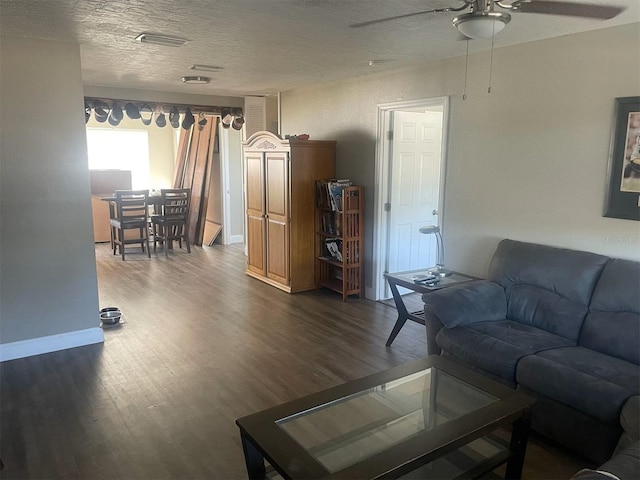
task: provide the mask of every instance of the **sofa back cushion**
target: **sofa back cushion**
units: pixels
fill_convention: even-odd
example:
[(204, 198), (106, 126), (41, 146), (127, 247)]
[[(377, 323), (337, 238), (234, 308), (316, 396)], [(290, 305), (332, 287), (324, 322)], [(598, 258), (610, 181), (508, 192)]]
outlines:
[(578, 343), (585, 347), (626, 360), (635, 364), (640, 364), (640, 262), (618, 259), (612, 259), (605, 267), (595, 289)]
[(507, 319), (537, 327), (577, 342), (594, 288), (608, 257), (591, 253), (503, 239), (498, 246), (489, 266), (488, 279), (501, 285), (505, 290), (507, 298)]

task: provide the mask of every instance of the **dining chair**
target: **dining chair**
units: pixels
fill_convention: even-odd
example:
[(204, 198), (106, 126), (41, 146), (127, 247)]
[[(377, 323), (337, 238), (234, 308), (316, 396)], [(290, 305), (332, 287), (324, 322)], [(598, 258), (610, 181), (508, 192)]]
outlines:
[(189, 216), (191, 193), (191, 189), (187, 188), (180, 189), (161, 189), (161, 213), (158, 215), (151, 215), (151, 221), (153, 228), (153, 237), (154, 253), (156, 250), (157, 241), (163, 244), (165, 256), (168, 256), (168, 249), (171, 248), (174, 240), (178, 240), (180, 249), (184, 240), (188, 254), (190, 252), (189, 225)]
[[(119, 248), (123, 260), (125, 260), (125, 246), (132, 244), (140, 244), (144, 253), (146, 247), (147, 256), (150, 258), (149, 238), (149, 225), (148, 204), (149, 190), (115, 190), (115, 201), (114, 214), (110, 220), (113, 254), (115, 255), (118, 248)], [(126, 231), (137, 231), (139, 233), (126, 235)]]

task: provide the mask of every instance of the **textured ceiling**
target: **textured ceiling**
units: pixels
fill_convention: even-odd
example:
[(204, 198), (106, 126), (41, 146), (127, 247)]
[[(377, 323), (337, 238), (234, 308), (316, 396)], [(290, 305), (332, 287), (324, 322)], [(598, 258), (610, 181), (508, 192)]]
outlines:
[[(80, 43), (84, 84), (94, 86), (123, 87), (159, 91), (238, 96), (268, 94), (465, 54), (466, 44), (451, 23), (454, 12), (422, 15), (358, 28), (350, 28), (349, 24), (435, 8), (464, 5), (461, 0), (100, 0), (0, 0), (0, 34)], [(624, 6), (625, 12), (607, 21), (515, 12), (505, 30), (495, 37), (495, 48), (546, 38), (640, 21), (640, 0), (579, 0), (583, 3)], [(189, 39), (184, 47), (174, 48), (141, 44), (133, 39), (142, 32), (158, 33)], [(199, 86), (182, 84), (180, 77), (195, 74), (211, 76), (211, 84)], [(191, 64), (204, 64), (225, 67), (221, 72), (211, 73), (188, 70)], [(470, 52), (490, 49), (492, 40), (475, 40), (470, 42)], [(371, 59), (384, 60), (379, 66), (368, 66)]]

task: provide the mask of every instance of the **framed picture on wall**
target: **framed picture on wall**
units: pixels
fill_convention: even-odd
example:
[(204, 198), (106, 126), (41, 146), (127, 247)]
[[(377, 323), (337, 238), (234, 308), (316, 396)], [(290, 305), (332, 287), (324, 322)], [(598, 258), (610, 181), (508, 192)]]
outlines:
[(604, 216), (625, 219), (636, 220), (640, 221), (640, 97), (623, 97), (615, 99), (615, 108), (614, 127), (609, 161), (606, 202)]

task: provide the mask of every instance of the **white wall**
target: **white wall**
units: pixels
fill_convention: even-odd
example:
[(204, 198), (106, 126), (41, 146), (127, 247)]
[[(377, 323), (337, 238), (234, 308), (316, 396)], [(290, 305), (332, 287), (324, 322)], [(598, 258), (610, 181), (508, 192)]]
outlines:
[(2, 37), (0, 44), (0, 125), (0, 162), (1, 166), (0, 193), (2, 227), (0, 235), (0, 361), (104, 340), (99, 325), (97, 283), (93, 237), (79, 48), (78, 44), (47, 42), (30, 39)]
[(313, 139), (337, 139), (337, 176), (350, 178), (366, 187), (366, 286), (371, 286), (374, 173), (377, 119), (377, 104), (402, 100), (451, 96), (445, 204), (443, 216), (447, 267), (485, 276), (489, 260), (499, 240), (509, 238), (572, 248), (640, 260), (640, 222), (602, 217), (615, 97), (640, 96), (640, 25), (638, 23), (500, 49), (494, 52), (492, 94), (487, 94), (490, 52), (472, 54), (468, 63), (467, 100), (462, 100), (465, 60), (461, 57), (391, 73), (375, 74), (317, 88), (282, 93), (283, 134), (309, 133)]

